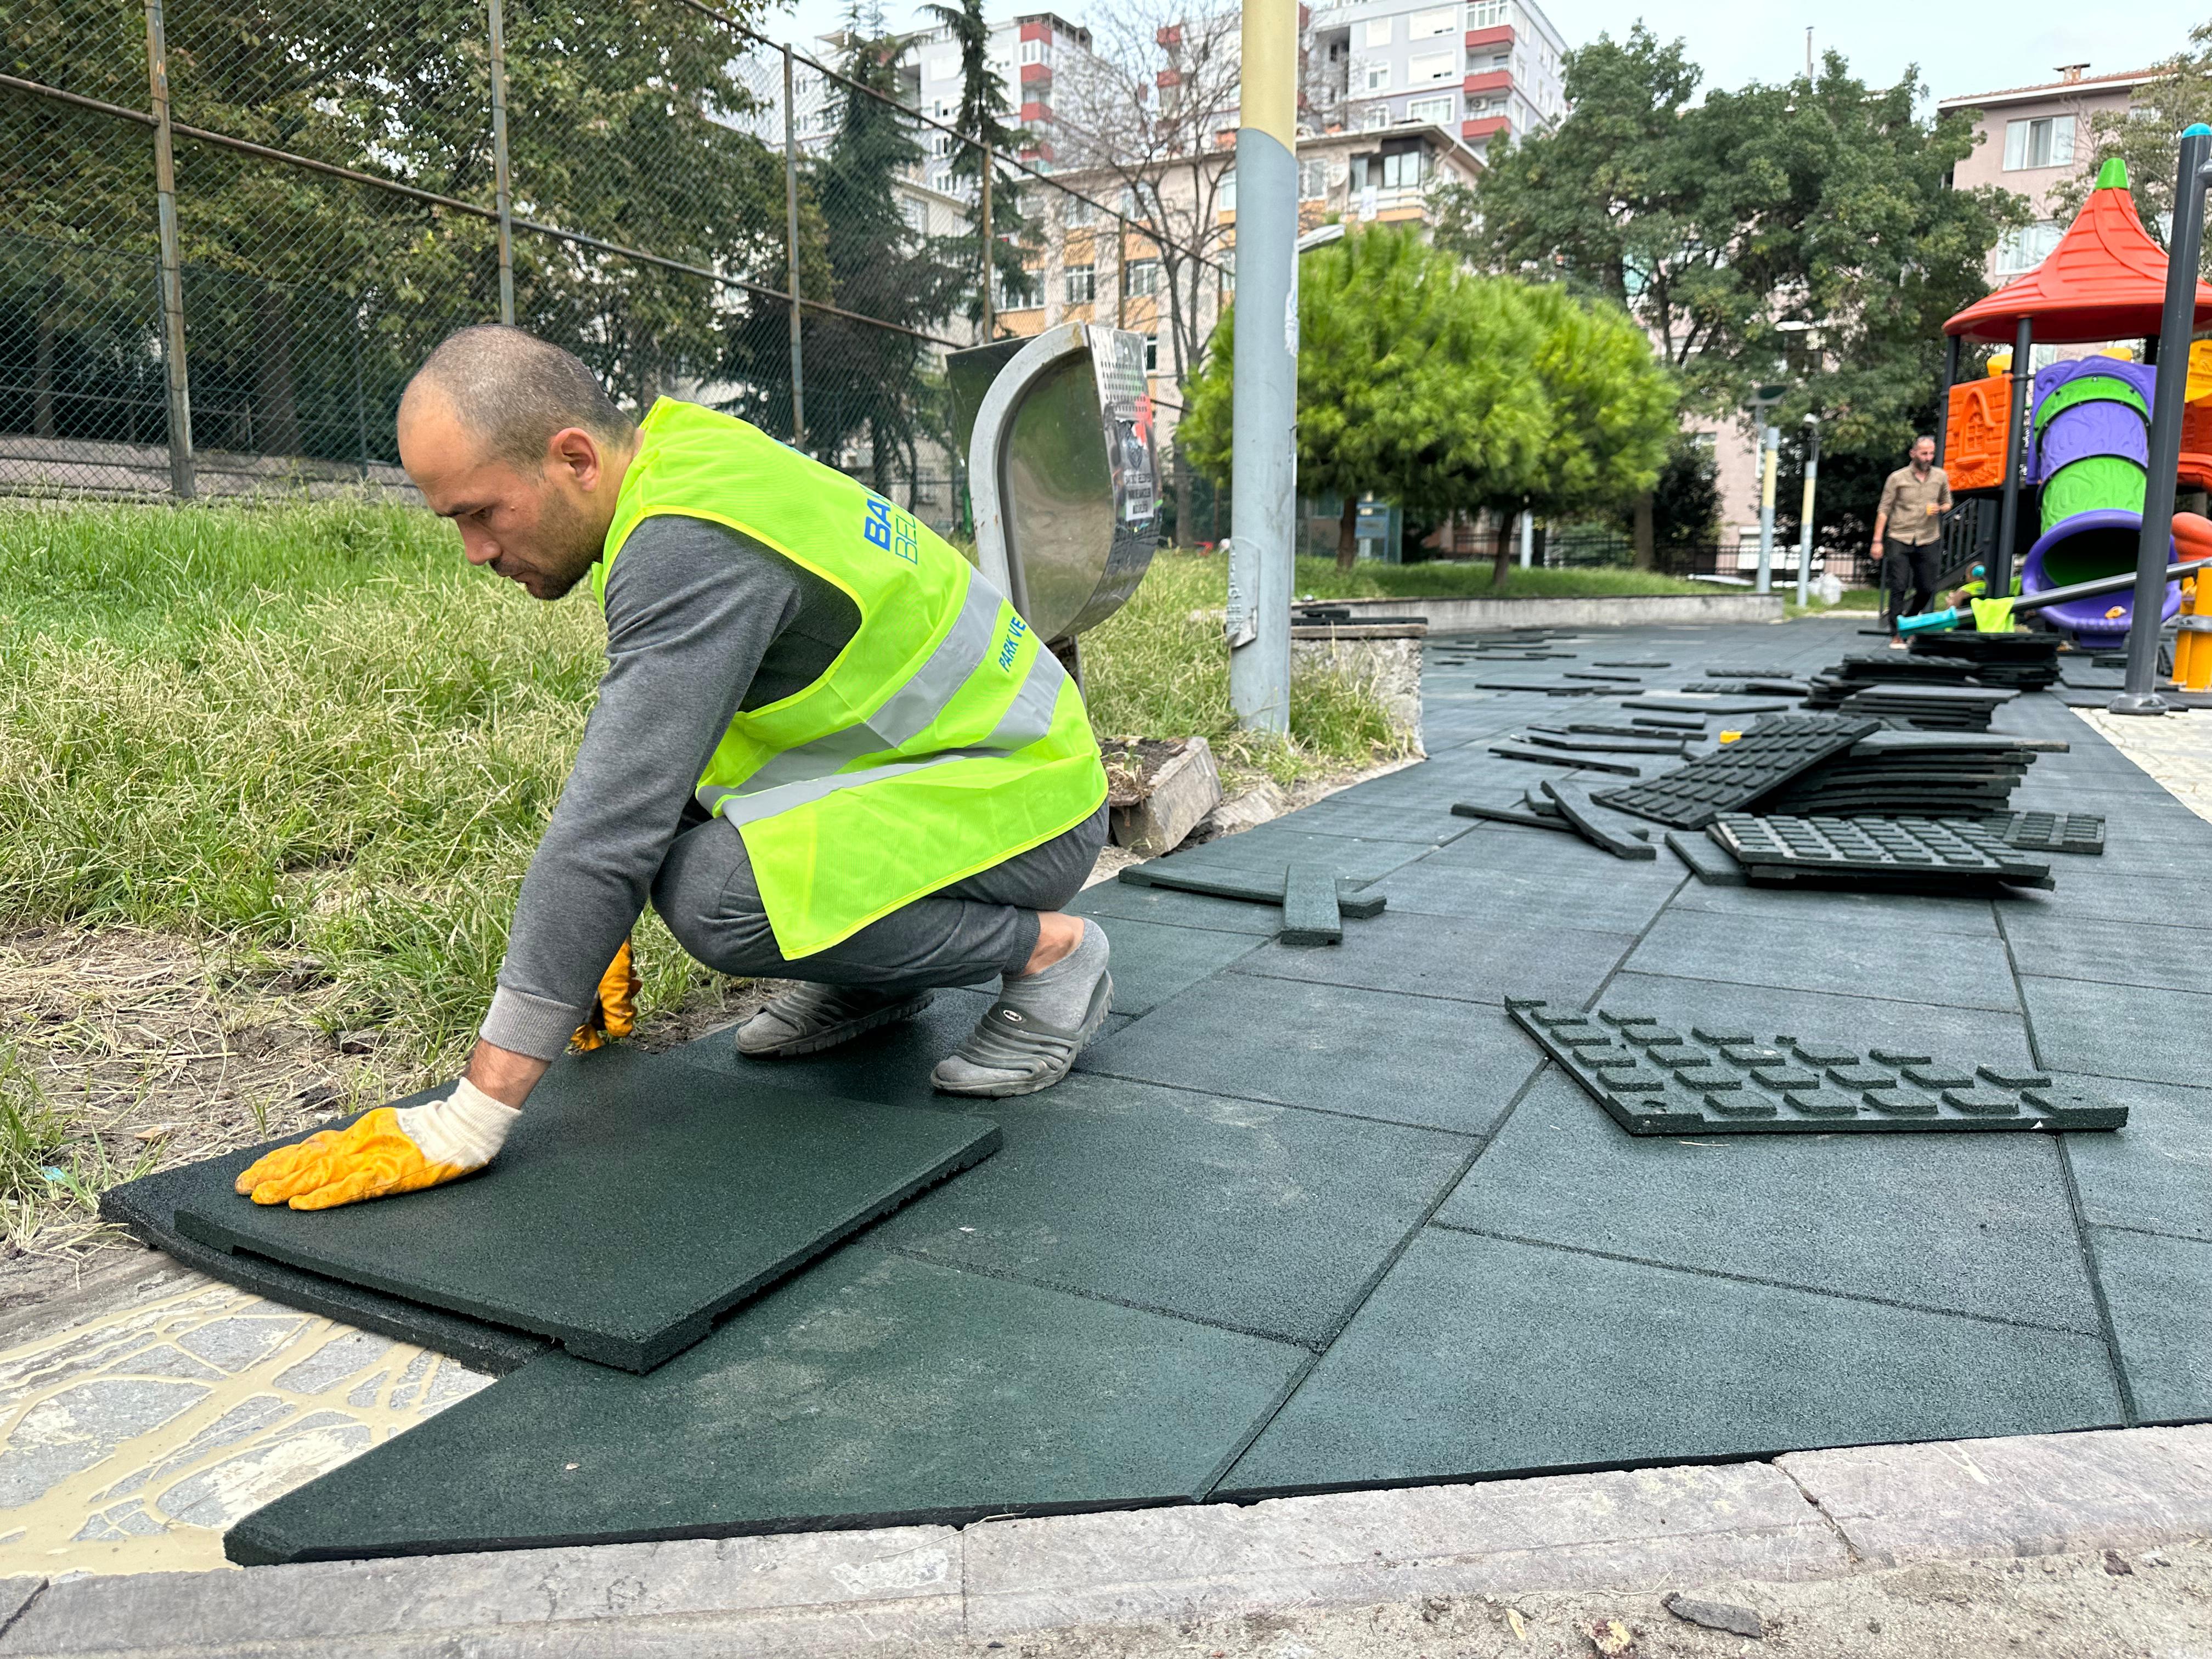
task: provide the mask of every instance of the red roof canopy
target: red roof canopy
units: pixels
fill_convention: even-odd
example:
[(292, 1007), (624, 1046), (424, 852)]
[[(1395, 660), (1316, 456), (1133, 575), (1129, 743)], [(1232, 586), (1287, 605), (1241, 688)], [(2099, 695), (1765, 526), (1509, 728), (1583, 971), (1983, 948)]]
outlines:
[[(2033, 270), (1958, 313), (1945, 324), (1946, 335), (2009, 343), (2021, 317), (2030, 317), (2037, 343), (2074, 343), (2155, 336), (2160, 331), (2167, 269), (2167, 259), (2143, 228), (2130, 193), (2124, 163), (2109, 161), (2075, 221), (2051, 252)], [(2197, 283), (2195, 324), (2199, 330), (2212, 324), (2212, 286)]]

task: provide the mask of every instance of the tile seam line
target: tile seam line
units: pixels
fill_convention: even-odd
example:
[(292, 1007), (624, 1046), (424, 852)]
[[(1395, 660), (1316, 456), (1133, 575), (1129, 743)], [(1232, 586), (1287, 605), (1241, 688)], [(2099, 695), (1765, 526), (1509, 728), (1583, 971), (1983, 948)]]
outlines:
[(2169, 1239), (2173, 1241), (2212, 1245), (2212, 1239), (2201, 1235), (2173, 1232), (2166, 1230), (2107, 1221), (2091, 1221), (2084, 1214), (2084, 1223), (2086, 1226), (2106, 1231), (2113, 1231)]
[[(2057, 1161), (2075, 1235), (2077, 1251), (2096, 1313), (2115, 1393), (2126, 1427), (2140, 1426), (2141, 1417), (2102, 1279), (2098, 1256), (2084, 1210), (2079, 1186), (2064, 1136), (2053, 1136)], [(2001, 909), (1992, 902), (2008, 969), (2012, 977), (2032, 1059), (2041, 1067), (2043, 1062), (2033, 1017), (2025, 989), (2025, 983)]]
[(1551, 1065), (1546, 1056), (1516, 1089), (1488, 1135), (1470, 1151), (1457, 1170), (1440, 1186), (1436, 1196), (1353, 1297), (1328, 1338), (1286, 1384), (1275, 1401), (1225, 1457), (1218, 1462), (1194, 1498), (1200, 1502), (1212, 1501), (1222, 1485), (1264, 1432), (1285, 1410), (1416, 1240), (1433, 1223), (1433, 1219)]
[[(1197, 1089), (1187, 1085), (1161, 1083), (1156, 1079), (1115, 1071), (1106, 1066), (1083, 1066), (1071, 1075), (1097, 1076), (1220, 1099), (1328, 1116), (1349, 1121), (1375, 1124), (1481, 1141), (1488, 1139), (1487, 1133), (1444, 1128), (1432, 1125), (1289, 1102), (1265, 1096), (1239, 1094), (1217, 1089)], [(1322, 981), (1286, 981), (1291, 983), (1319, 983)], [(1462, 1005), (1499, 1007), (1503, 1005)]]
[(1946, 1318), (1955, 1318), (2004, 1328), (2094, 1340), (2100, 1337), (2099, 1331), (2031, 1320), (2015, 1319), (1907, 1301), (1605, 1250), (1445, 1221), (1436, 1221), (1431, 1224), (1449, 1232), (1688, 1275)]
[(1998, 1014), (2023, 1012), (2018, 1007), (2011, 1009), (1983, 1005), (1964, 1005), (1931, 1002), (1928, 1000), (1875, 995), (1857, 989), (1845, 990), (1765, 984), (1716, 978), (1709, 975), (1686, 975), (1646, 968), (1626, 968), (1620, 969), (1646, 977), (1659, 977), (1692, 984), (1726, 985), (1747, 990), (1779, 991), (1809, 996), (1848, 996), (1861, 1000), (1883, 1001), (1915, 1008), (1938, 1009), (1969, 1014)]
[[(1468, 1007), (1504, 1008), (1504, 1003), (1411, 989), (1382, 989), (1377, 987), (1343, 983), (1336, 980), (1313, 979), (1300, 975), (1265, 972), (1233, 964), (1224, 972), (1284, 982), (1318, 985), (1338, 990), (1359, 990), (1386, 997), (1407, 997)], [(1606, 983), (1620, 970), (1620, 962), (1635, 951), (1637, 937), (1624, 933), (1598, 936), (1632, 939), (1613, 968), (1607, 972)], [(1553, 933), (1583, 930), (1556, 929)], [(1786, 989), (1791, 988), (1760, 988)]]

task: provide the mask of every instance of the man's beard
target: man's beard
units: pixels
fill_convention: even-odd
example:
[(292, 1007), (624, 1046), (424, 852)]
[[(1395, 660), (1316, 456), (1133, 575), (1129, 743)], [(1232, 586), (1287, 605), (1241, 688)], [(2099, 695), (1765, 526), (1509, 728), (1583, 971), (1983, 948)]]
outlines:
[(581, 511), (562, 495), (549, 490), (538, 526), (541, 544), (559, 549), (559, 562), (541, 567), (537, 574), (542, 589), (534, 595), (547, 603), (562, 599), (581, 581), (600, 554), (600, 544)]

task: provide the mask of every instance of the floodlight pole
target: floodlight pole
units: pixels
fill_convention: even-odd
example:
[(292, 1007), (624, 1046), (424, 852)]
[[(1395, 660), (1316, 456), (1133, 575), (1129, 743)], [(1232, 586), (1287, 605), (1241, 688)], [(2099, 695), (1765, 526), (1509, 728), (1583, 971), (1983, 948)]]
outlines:
[(1237, 300), (1232, 371), (1232, 534), (1229, 545), (1228, 632), (1231, 701), (1240, 726), (1281, 732), (1289, 730), (1290, 612), (1294, 567), (1297, 187), (1296, 155), (1297, 0), (1246, 0), (1242, 10), (1240, 122), (1236, 145)]
[(2162, 313), (2148, 441), (2148, 469), (2122, 693), (2108, 706), (2112, 714), (2164, 714), (2167, 706), (2154, 690), (2186, 385), (2190, 363), (2207, 190), (2208, 155), (2212, 155), (2212, 127), (2198, 122), (2181, 134), (2172, 229), (2167, 239), (2168, 272)]
[(1754, 416), (1759, 434), (1761, 488), (1759, 545), (1754, 592), (1762, 595), (1771, 592), (1779, 430), (1769, 422), (1768, 412), (1782, 398), (1784, 386), (1759, 386), (1753, 398)]

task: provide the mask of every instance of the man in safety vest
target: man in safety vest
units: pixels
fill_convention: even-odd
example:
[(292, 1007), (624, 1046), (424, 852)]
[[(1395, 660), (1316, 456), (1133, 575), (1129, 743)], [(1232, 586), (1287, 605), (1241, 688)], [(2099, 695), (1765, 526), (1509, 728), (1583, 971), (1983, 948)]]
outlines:
[(1056, 1084), (1105, 1019), (1112, 993), (1103, 931), (1059, 909), (1079, 892), (1104, 840), (1106, 779), (1077, 686), (1006, 600), (949, 544), (892, 503), (732, 417), (665, 398), (634, 426), (578, 359), (512, 327), (464, 329), (435, 349), (407, 389), (398, 417), (402, 463), (434, 510), (456, 521), (467, 558), (550, 602), (588, 579), (606, 617), (608, 665), (568, 783), (524, 881), (496, 992), (465, 1075), (447, 1099), (387, 1109), (263, 1158), (238, 1182), (257, 1201), (314, 1209), (434, 1186), (493, 1159), (534, 1085), (592, 1010), (603, 974), (649, 900), (687, 951), (718, 971), (800, 979), (738, 1030), (739, 1053), (762, 1059), (813, 1053), (920, 1011), (937, 988), (1003, 976), (1002, 994), (932, 1081), (949, 1094), (1016, 1096)]

